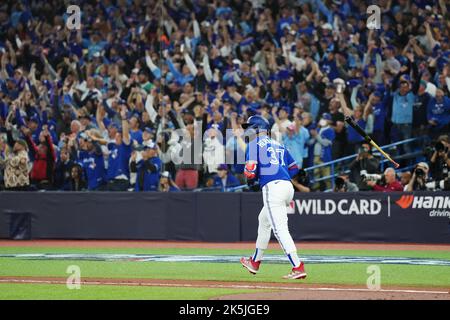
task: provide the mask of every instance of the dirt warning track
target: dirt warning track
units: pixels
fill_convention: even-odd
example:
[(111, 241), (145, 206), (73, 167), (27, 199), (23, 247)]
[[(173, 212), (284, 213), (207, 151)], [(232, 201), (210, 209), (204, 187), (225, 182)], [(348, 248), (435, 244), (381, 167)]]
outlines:
[[(128, 287), (141, 286), (185, 288), (236, 289), (250, 290), (255, 290), (255, 292), (218, 297), (217, 300), (271, 300), (328, 299), (340, 299), (347, 300), (358, 299), (409, 300), (450, 300), (450, 293), (448, 288), (437, 288), (431, 289), (404, 287), (398, 287), (382, 288), (376, 291), (361, 287), (351, 286), (323, 285), (302, 284), (301, 281), (289, 283), (241, 282), (208, 281), (188, 280), (146, 279), (125, 279), (103, 278), (85, 278), (81, 281), (81, 285), (130, 286)], [(0, 277), (0, 283), (23, 284), (51, 284), (66, 285), (66, 279), (53, 277), (15, 277)]]
[[(211, 243), (183, 241), (164, 241), (142, 240), (40, 240), (24, 241), (0, 240), (0, 247), (69, 247), (92, 248), (188, 248), (223, 249), (248, 250), (254, 250), (254, 242), (222, 243)], [(410, 250), (419, 251), (423, 250), (430, 251), (450, 251), (450, 244), (410, 244), (370, 243), (347, 243), (325, 242), (299, 242), (295, 245), (301, 250), (396, 250)], [(272, 241), (269, 245), (269, 249), (280, 249), (279, 244)]]

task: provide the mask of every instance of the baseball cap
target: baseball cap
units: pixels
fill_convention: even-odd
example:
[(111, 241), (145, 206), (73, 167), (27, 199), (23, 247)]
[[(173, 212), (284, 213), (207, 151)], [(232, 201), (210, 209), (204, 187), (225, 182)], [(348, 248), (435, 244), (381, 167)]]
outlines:
[(377, 90), (375, 92), (374, 90), (374, 95), (377, 97), (382, 97), (383, 95), (383, 93), (381, 91)]
[(222, 102), (223, 100), (223, 103), (231, 103), (232, 102), (231, 98), (227, 97), (223, 98)]
[(217, 170), (226, 170), (227, 171), (228, 170), (228, 166), (225, 164), (220, 164), (217, 168)]
[(408, 84), (411, 80), (410, 76), (408, 75), (402, 75), (400, 78), (400, 83), (408, 82)]
[(170, 178), (170, 173), (167, 171), (165, 171), (161, 173), (161, 177)]
[(122, 126), (118, 124), (114, 123), (112, 127), (116, 128), (120, 134), (121, 132), (122, 134)]
[(331, 121), (332, 119), (332, 117), (330, 113), (323, 113), (322, 115), (322, 119), (328, 120)]
[(332, 30), (332, 25), (330, 23), (326, 23), (321, 26), (323, 28), (321, 29)]
[(148, 127), (147, 126), (144, 130), (144, 132), (151, 133), (149, 134), (154, 133), (154, 130), (152, 128)]
[(34, 115), (35, 116), (30, 117), (29, 121), (36, 122), (34, 123), (39, 123), (40, 122), (38, 116)]
[(143, 147), (143, 150), (152, 149), (157, 149), (157, 144), (153, 143), (155, 142), (151, 142), (147, 144), (146, 143)]
[(235, 59), (232, 61), (233, 65), (237, 65), (241, 66), (242, 63), (239, 59)]
[(429, 165), (425, 162), (421, 162), (416, 165), (418, 166), (422, 166), (420, 167), (426, 168), (427, 172), (429, 169)]

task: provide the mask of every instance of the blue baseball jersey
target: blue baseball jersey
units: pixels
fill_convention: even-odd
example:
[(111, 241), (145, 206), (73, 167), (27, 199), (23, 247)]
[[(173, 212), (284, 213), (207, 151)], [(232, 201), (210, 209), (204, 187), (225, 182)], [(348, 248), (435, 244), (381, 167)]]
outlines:
[(106, 175), (105, 172), (104, 160), (103, 155), (99, 146), (96, 146), (95, 150), (91, 152), (84, 151), (80, 151), (79, 155), (79, 159), (81, 164), (84, 169), (88, 184), (88, 190), (95, 190), (101, 185), (105, 182)]
[(107, 180), (109, 181), (114, 179), (119, 176), (124, 175), (129, 179), (129, 161), (132, 152), (132, 148), (131, 143), (127, 146), (123, 141), (119, 146), (115, 143), (111, 143), (107, 146), (110, 152), (108, 159)]
[[(293, 176), (298, 172), (298, 167), (296, 163), (285, 146), (267, 136), (260, 136), (250, 141), (247, 147), (245, 156), (247, 173), (253, 169), (254, 171), (254, 179), (258, 180), (261, 187), (272, 181), (281, 180), (285, 180), (290, 181)], [(257, 164), (252, 168), (251, 164), (253, 163)], [(250, 175), (245, 174), (249, 179)]]

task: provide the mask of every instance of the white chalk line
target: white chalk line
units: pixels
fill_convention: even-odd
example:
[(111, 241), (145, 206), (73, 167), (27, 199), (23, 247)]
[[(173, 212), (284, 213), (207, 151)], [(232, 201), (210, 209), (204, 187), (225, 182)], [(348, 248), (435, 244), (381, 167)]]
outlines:
[[(105, 285), (128, 286), (145, 286), (168, 287), (211, 288), (234, 289), (275, 290), (302, 291), (323, 291), (350, 292), (354, 291), (359, 292), (374, 293), (378, 292), (383, 293), (405, 293), (428, 294), (450, 294), (450, 292), (444, 291), (420, 290), (396, 289), (385, 289), (373, 290), (365, 288), (342, 288), (320, 287), (315, 288), (311, 287), (297, 287), (275, 286), (253, 285), (240, 285), (232, 284), (228, 285), (222, 284), (215, 284), (213, 285), (203, 284), (169, 283), (134, 282), (121, 282), (99, 281), (82, 281), (80, 285)], [(66, 281), (54, 280), (43, 280), (21, 279), (0, 279), (0, 283), (48, 284), (66, 284)]]

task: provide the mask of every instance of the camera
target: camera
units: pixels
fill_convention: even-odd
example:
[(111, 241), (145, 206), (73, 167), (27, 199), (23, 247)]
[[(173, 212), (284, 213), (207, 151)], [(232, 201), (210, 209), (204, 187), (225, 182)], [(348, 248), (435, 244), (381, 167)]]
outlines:
[(298, 173), (295, 175), (294, 179), (300, 184), (304, 186), (308, 186), (309, 182), (306, 171), (303, 169), (299, 169)]
[(431, 190), (433, 191), (437, 189), (439, 189), (445, 191), (450, 191), (450, 179), (445, 179), (445, 180), (429, 182), (430, 183), (426, 183), (426, 186), (427, 190)]
[(448, 151), (448, 147), (447, 147), (440, 141), (435, 144), (434, 149), (437, 152), (442, 152), (447, 153)]
[(421, 178), (423, 178), (425, 175), (425, 171), (421, 168), (416, 168), (414, 172), (415, 172), (416, 176), (416, 177)]
[(345, 192), (347, 188), (345, 180), (341, 177), (337, 177), (335, 180), (335, 186), (334, 190), (337, 191), (343, 191)]
[(442, 170), (443, 176), (447, 177), (447, 179), (450, 179), (450, 174), (449, 169), (447, 163), (444, 163)]
[(373, 181), (377, 182), (382, 180), (383, 178), (383, 176), (379, 174), (368, 174), (366, 170), (362, 170), (361, 169), (360, 174), (362, 181)]

